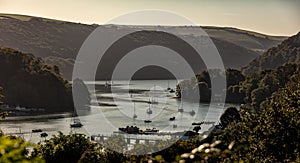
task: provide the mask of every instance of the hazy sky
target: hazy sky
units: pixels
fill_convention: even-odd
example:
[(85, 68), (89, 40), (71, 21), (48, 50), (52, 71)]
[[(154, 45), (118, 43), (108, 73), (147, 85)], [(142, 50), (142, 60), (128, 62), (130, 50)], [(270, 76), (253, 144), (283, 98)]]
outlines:
[(0, 13), (9, 13), (30, 15), (57, 19), (91, 24), (93, 23), (102, 24), (119, 15), (133, 11), (147, 9), (155, 9), (168, 10), (184, 16), (190, 19), (198, 25), (221, 26), (227, 26), (240, 28), (273, 35), (293, 35), (300, 31), (300, 0), (105, 0), (107, 1), (101, 0), (0, 0)]

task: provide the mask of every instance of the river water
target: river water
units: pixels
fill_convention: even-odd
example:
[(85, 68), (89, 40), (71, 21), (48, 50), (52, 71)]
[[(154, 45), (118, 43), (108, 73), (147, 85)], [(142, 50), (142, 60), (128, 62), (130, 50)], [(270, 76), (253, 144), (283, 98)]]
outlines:
[[(89, 136), (95, 134), (111, 135), (113, 131), (117, 131), (119, 127), (131, 126), (135, 125), (142, 129), (151, 128), (156, 128), (163, 132), (169, 132), (182, 131), (192, 129), (192, 122), (211, 121), (218, 123), (218, 120), (225, 108), (236, 105), (225, 104), (225, 107), (217, 103), (209, 105), (210, 104), (200, 104), (192, 102), (182, 102), (175, 98), (175, 93), (171, 93), (165, 89), (168, 87), (175, 89), (177, 81), (173, 80), (153, 80), (149, 81), (141, 80), (137, 80), (129, 83), (122, 81), (114, 81), (111, 88), (116, 88), (116, 90), (132, 90), (130, 94), (126, 94), (125, 91), (118, 91), (112, 94), (101, 90), (97, 90), (93, 94), (94, 97), (99, 97), (97, 102), (95, 98), (93, 100), (93, 104), (87, 114), (75, 119), (81, 121), (84, 126), (80, 128), (70, 128), (70, 124), (74, 119), (70, 117), (70, 113), (65, 113), (48, 115), (34, 116), (27, 116), (7, 117), (5, 121), (0, 122), (0, 128), (4, 133), (22, 136), (25, 140), (30, 141), (35, 143), (44, 140), (40, 137), (40, 133), (31, 133), (32, 129), (41, 129), (49, 135), (47, 139), (61, 131), (65, 134), (76, 133), (83, 133)], [(105, 85), (105, 81), (98, 81), (96, 82), (90, 82), (85, 84)], [(213, 125), (202, 125), (201, 133), (209, 129)], [(153, 114), (146, 114), (149, 107)], [(144, 120), (151, 120), (153, 123), (145, 123)], [(178, 112), (178, 108), (182, 108), (185, 112)], [(156, 104), (149, 104), (149, 101), (156, 101)], [(173, 122), (168, 119), (172, 117), (176, 117)], [(137, 117), (135, 120), (132, 118), (135, 113)], [(194, 111), (195, 115), (190, 113)], [(102, 105), (96, 105), (100, 103)]]

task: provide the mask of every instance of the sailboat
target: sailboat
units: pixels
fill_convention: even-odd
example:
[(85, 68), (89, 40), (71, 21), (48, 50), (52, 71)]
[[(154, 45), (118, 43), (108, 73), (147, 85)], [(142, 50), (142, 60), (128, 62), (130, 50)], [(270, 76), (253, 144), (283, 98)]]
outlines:
[(175, 90), (174, 89), (170, 89), (169, 92), (170, 93), (175, 93)]
[(75, 118), (76, 112), (74, 109), (73, 117), (72, 115), (70, 126), (72, 128), (79, 128), (83, 126), (83, 125), (79, 120), (75, 121), (74, 116)]
[(134, 109), (133, 120), (134, 126), (135, 124), (135, 119), (137, 118), (135, 106), (135, 102), (134, 105)]
[(110, 88), (111, 86), (111, 84), (107, 81), (106, 81), (104, 86), (106, 87), (104, 88)]
[(148, 115), (148, 120), (144, 120), (145, 123), (150, 123), (153, 121), (150, 120), (150, 116), (153, 112), (151, 109), (151, 105), (149, 102), (149, 107), (146, 112)]
[(173, 117), (169, 118), (170, 121), (174, 121), (175, 119), (175, 117)]
[(152, 97), (150, 103), (153, 104), (158, 104), (158, 100), (157, 102), (154, 97), (156, 97), (156, 87), (154, 84), (154, 89), (152, 95)]
[(153, 112), (150, 107), (147, 109), (147, 114), (149, 114), (149, 115), (153, 113)]
[(158, 100), (157, 102), (153, 97), (150, 103), (153, 104), (158, 104)]
[(153, 121), (149, 120), (144, 120), (145, 123), (151, 123)]
[(191, 112), (190, 110), (190, 115), (193, 116), (196, 114), (194, 110), (192, 110)]
[(167, 91), (170, 91), (171, 89), (169, 86), (169, 80), (168, 82)]
[(178, 112), (182, 113), (183, 112), (184, 112), (183, 106), (183, 102), (182, 100), (181, 104), (178, 109)]
[(83, 126), (83, 124), (82, 123), (78, 121), (76, 123), (75, 121), (71, 123), (70, 126), (72, 128), (79, 128)]

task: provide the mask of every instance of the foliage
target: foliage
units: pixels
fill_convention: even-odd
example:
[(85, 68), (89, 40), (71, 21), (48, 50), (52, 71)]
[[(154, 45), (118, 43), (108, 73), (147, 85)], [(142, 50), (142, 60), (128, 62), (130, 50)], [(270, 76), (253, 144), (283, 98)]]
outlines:
[(256, 73), (251, 75), (246, 78), (246, 80), (241, 83), (241, 89), (243, 93), (244, 91), (245, 97), (245, 102), (251, 104), (255, 109), (259, 109), (260, 104), (271, 96), (273, 92), (277, 91), (279, 88), (283, 88), (290, 80), (290, 78), (297, 70), (299, 66), (300, 65), (298, 65), (294, 63), (288, 63), (282, 66), (281, 66), (274, 70), (268, 70)]
[(158, 152), (154, 154), (153, 155), (154, 159), (157, 156), (162, 156), (163, 160), (167, 162), (179, 161), (180, 155), (187, 152), (188, 151), (190, 151), (200, 145), (200, 140), (197, 138), (193, 138), (195, 139), (187, 140), (179, 140), (175, 142), (169, 147)]
[[(186, 80), (179, 83), (176, 88), (176, 93), (177, 97), (186, 99), (190, 99), (194, 100), (200, 96), (200, 102), (210, 102), (211, 98), (211, 83), (212, 81), (216, 81), (225, 80), (225, 76), (223, 72), (220, 70), (205, 70), (207, 71), (203, 71), (199, 74), (189, 80)], [(245, 77), (241, 73), (239, 70), (231, 69), (227, 69), (225, 73), (226, 75), (227, 90), (227, 94), (231, 95), (226, 98), (226, 102), (233, 103), (241, 103), (243, 100), (244, 95), (239, 90), (239, 86), (238, 88), (239, 83), (245, 80)], [(223, 89), (218, 85), (214, 86), (216, 90), (220, 90), (219, 94), (223, 94)], [(200, 93), (199, 95), (196, 93)]]
[[(4, 103), (2, 101), (3, 97), (2, 93), (2, 89), (0, 86), (0, 120), (6, 117), (8, 113), (6, 112), (1, 112), (1, 105)], [(0, 133), (1, 135), (1, 131), (0, 129)]]
[[(231, 160), (229, 159), (232, 153), (243, 147), (240, 146), (238, 147), (234, 145), (236, 143), (232, 142), (227, 146), (226, 146), (219, 140), (215, 141), (211, 142), (213, 143), (206, 143), (202, 144), (198, 147), (193, 149), (191, 152), (185, 153), (180, 156), (181, 158), (180, 162), (201, 162), (205, 163), (214, 162), (237, 162), (237, 160)], [(242, 160), (240, 158), (238, 161), (242, 162)]]
[(28, 156), (28, 152), (27, 148), (31, 145), (28, 143), (23, 141), (22, 139), (14, 137), (4, 136), (0, 136), (0, 162), (7, 163), (32, 163), (30, 162), (42, 163), (44, 162), (41, 158), (37, 157), (30, 157)]
[(260, 111), (255, 114), (250, 113), (245, 110), (241, 112), (242, 116), (242, 122), (231, 124), (227, 127), (224, 133), (220, 137), (223, 141), (228, 143), (234, 140), (237, 144), (246, 145), (248, 149), (246, 150), (241, 150), (233, 154), (232, 158), (238, 159), (239, 158), (255, 162), (259, 161), (266, 162), (300, 162), (300, 130), (299, 132), (300, 124), (300, 85), (298, 82), (300, 79), (300, 74), (296, 74), (291, 78), (291, 82), (288, 83), (285, 88), (282, 88), (275, 92), (270, 99), (265, 101), (260, 107)]
[[(285, 86), (290, 80), (291, 76), (295, 74), (300, 68), (299, 64), (295, 63), (287, 63), (274, 70), (266, 70), (249, 75), (245, 77), (242, 75), (240, 71), (232, 69), (226, 69), (227, 90), (226, 103), (243, 103), (250, 104), (252, 108), (258, 110), (261, 103), (271, 97), (272, 93)], [(200, 90), (200, 102), (209, 102), (211, 97), (211, 88), (209, 72), (210, 74), (211, 72), (212, 80), (222, 77), (222, 74), (216, 70), (212, 71), (204, 71), (198, 75), (190, 80), (182, 81), (177, 87), (176, 96), (189, 99), (193, 99), (193, 97), (198, 97), (196, 89)]]
[(85, 135), (79, 134), (65, 135), (60, 132), (58, 136), (53, 136), (51, 139), (47, 140), (43, 143), (37, 145), (34, 149), (32, 156), (37, 156), (41, 157), (46, 160), (46, 162), (52, 163), (58, 162), (71, 163), (80, 161), (82, 162), (86, 161), (91, 162), (98, 162), (102, 161), (100, 152), (101, 148), (94, 143), (90, 142), (90, 141)]
[(112, 150), (117, 151), (121, 153), (123, 153), (125, 148), (126, 148), (126, 146), (125, 137), (122, 135), (112, 135), (112, 136), (108, 138), (108, 139), (103, 142), (105, 143), (103, 143), (105, 147), (107, 147)]
[[(68, 81), (64, 80), (58, 70), (55, 66), (46, 65), (40, 58), (37, 58), (30, 54), (26, 54), (9, 48), (0, 48), (0, 69), (5, 70), (0, 72), (0, 85), (4, 88), (3, 93), (5, 97), (3, 100), (7, 104), (11, 106), (18, 106), (32, 108), (42, 108), (49, 112), (60, 111), (64, 111), (73, 110), (74, 107), (72, 97), (71, 86)], [(30, 96), (28, 96), (28, 92), (30, 92)]]
[(282, 66), (286, 63), (291, 62), (296, 62), (299, 60), (300, 52), (300, 31), (299, 33), (285, 40), (279, 45), (270, 49), (266, 52), (258, 57), (252, 61), (245, 67), (242, 69), (243, 73), (248, 75), (259, 72), (260, 71), (276, 69), (277, 67)]
[(226, 128), (229, 124), (240, 121), (241, 119), (239, 112), (236, 107), (229, 107), (229, 109), (228, 107), (222, 115), (221, 114), (220, 120), (222, 127)]

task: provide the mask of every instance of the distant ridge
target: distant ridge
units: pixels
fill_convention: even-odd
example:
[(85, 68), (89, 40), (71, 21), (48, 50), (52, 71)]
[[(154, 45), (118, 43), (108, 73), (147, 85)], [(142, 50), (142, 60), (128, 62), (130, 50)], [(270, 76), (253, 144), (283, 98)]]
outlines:
[[(67, 79), (71, 79), (72, 70), (75, 58), (83, 42), (94, 29), (98, 27), (102, 27), (109, 32), (118, 32), (118, 30), (126, 30), (129, 28), (138, 28), (138, 26), (101, 25), (101, 26), (95, 24), (91, 25), (82, 24), (50, 19), (22, 15), (10, 14), (0, 14), (0, 46), (12, 48), (26, 53), (30, 53), (38, 57), (41, 57), (46, 63), (58, 65), (62, 73)], [(216, 45), (224, 61), (225, 67), (240, 68), (248, 64), (252, 60), (271, 47), (278, 45), (286, 37), (270, 36), (248, 31), (225, 27), (202, 27), (208, 34)], [(154, 29), (165, 28), (189, 39), (198, 39), (200, 38), (197, 32), (197, 26), (155, 26)], [(161, 75), (160, 77), (164, 78), (164, 74)]]

